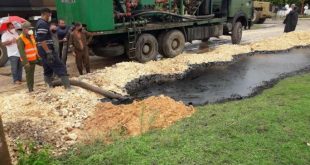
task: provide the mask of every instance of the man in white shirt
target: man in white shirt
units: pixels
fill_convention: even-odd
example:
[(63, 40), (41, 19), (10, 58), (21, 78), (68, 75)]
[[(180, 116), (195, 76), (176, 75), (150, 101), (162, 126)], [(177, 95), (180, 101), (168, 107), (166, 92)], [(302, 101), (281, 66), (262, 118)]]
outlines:
[(290, 8), (289, 4), (286, 4), (285, 7), (286, 11), (287, 10)]
[(16, 42), (19, 37), (18, 33), (17, 33), (13, 24), (12, 23), (8, 23), (7, 26), (7, 31), (2, 35), (1, 40), (2, 44), (7, 47), (7, 52), (11, 65), (11, 70), (14, 84), (21, 84), (22, 80), (22, 69), (23, 67), (20, 58), (20, 54)]
[(304, 15), (308, 15), (309, 14), (309, 10), (308, 12), (309, 8), (309, 5), (307, 3), (304, 7)]
[(296, 4), (291, 4), (290, 9), (289, 7), (286, 11), (286, 15), (287, 15), (294, 9), (295, 5)]

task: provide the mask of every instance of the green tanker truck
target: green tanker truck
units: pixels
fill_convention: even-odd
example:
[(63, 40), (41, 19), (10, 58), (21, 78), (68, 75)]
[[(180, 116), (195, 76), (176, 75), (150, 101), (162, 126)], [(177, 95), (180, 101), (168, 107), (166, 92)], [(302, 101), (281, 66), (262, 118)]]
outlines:
[(65, 20), (70, 23), (73, 22), (80, 22), (84, 24), (89, 32), (97, 32), (90, 45), (96, 55), (105, 56), (114, 56), (127, 55), (130, 59), (143, 62), (154, 60), (159, 53), (165, 57), (172, 58), (182, 53), (186, 42), (190, 42), (194, 40), (207, 40), (211, 37), (217, 37), (223, 35), (230, 35), (233, 44), (239, 44), (242, 37), (242, 30), (250, 28), (253, 11), (253, 7), (252, 0), (86, 0), (56, 0), (57, 13), (58, 17)]

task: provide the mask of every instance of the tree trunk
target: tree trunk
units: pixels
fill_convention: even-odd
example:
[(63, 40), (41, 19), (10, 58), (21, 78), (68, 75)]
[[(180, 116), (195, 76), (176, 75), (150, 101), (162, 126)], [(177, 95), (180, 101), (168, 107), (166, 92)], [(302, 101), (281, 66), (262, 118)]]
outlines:
[(7, 145), (5, 138), (5, 136), (2, 122), (1, 115), (0, 116), (0, 161), (1, 165), (11, 165), (11, 161)]

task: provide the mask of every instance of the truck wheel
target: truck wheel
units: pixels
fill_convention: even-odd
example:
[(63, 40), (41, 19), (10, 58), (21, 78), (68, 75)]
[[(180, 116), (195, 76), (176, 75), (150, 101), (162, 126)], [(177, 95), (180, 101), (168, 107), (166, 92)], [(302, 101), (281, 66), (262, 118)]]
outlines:
[(260, 20), (259, 18), (258, 24), (263, 24), (266, 20), (266, 18), (261, 18)]
[(232, 39), (232, 43), (235, 44), (239, 44), (241, 42), (242, 34), (242, 30), (243, 26), (242, 26), (241, 22), (236, 22), (232, 30), (231, 39)]
[(149, 62), (147, 61), (155, 60), (157, 55), (158, 55), (158, 44), (157, 40), (153, 35), (149, 34), (143, 34), (141, 35), (140, 35), (136, 43), (135, 58), (138, 61), (142, 63)]
[(261, 12), (256, 10), (254, 10), (252, 21), (254, 24), (260, 23), (259, 22), (261, 16)]
[(5, 46), (1, 45), (0, 46), (0, 67), (4, 66), (8, 60), (7, 50)]
[(165, 57), (172, 58), (182, 53), (184, 49), (185, 45), (185, 39), (184, 35), (181, 31), (177, 30), (174, 30), (167, 32), (163, 39), (162, 45), (163, 52)]

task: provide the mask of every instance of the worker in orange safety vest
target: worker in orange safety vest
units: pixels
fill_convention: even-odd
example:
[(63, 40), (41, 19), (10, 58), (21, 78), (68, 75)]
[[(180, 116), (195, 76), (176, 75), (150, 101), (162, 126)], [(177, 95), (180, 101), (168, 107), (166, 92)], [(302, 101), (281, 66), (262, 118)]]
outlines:
[(29, 92), (31, 92), (33, 91), (34, 83), (34, 79), (35, 65), (39, 63), (40, 61), (38, 54), (36, 43), (33, 32), (32, 28), (33, 28), (29, 22), (26, 22), (22, 24), (22, 32), (17, 42), (18, 48), (21, 56), (21, 60), (25, 70), (26, 74), (26, 79)]

